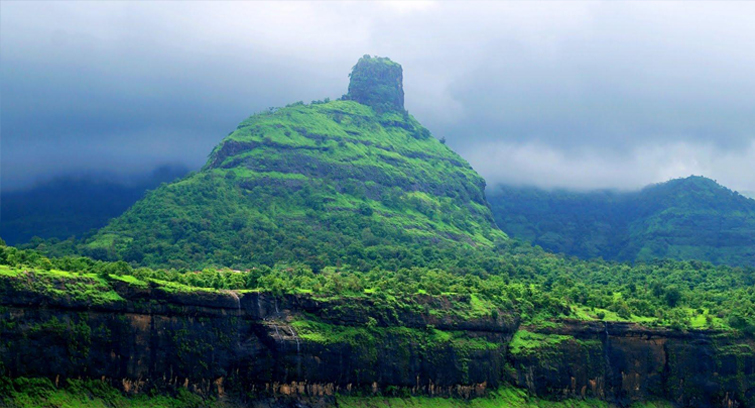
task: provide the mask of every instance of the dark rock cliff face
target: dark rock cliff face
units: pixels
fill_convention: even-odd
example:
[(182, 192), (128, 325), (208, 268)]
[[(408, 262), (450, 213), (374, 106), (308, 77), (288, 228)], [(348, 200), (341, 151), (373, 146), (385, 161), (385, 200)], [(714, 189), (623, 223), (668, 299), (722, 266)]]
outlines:
[[(7, 376), (45, 376), (57, 381), (82, 377), (102, 379), (130, 393), (184, 387), (205, 395), (234, 394), (323, 398), (339, 393), (408, 392), (416, 394), (463, 397), (478, 397), (508, 381), (546, 398), (597, 397), (625, 405), (638, 400), (664, 398), (689, 407), (752, 407), (755, 400), (755, 354), (752, 340), (716, 332), (680, 332), (644, 328), (633, 324), (565, 321), (551, 328), (519, 327), (517, 315), (502, 311), (493, 317), (465, 317), (436, 311), (451, 310), (456, 299), (418, 296), (412, 300), (412, 308), (386, 311), (368, 301), (318, 300), (305, 296), (274, 296), (264, 293), (171, 293), (153, 288), (136, 288), (123, 284), (116, 289), (125, 302), (99, 306), (68, 299), (52, 299), (8, 287), (0, 288), (0, 367)], [(558, 339), (527, 351), (508, 350), (513, 335), (519, 329)]]
[[(517, 319), (502, 312), (496, 319), (483, 318), (466, 321), (418, 312), (397, 311), (386, 316), (374, 315), (371, 329), (355, 327), (367, 317), (359, 312), (370, 304), (318, 301), (302, 296), (274, 296), (257, 293), (238, 294), (233, 293), (173, 294), (122, 285), (118, 293), (128, 301), (117, 306), (94, 306), (42, 298), (25, 292), (3, 293), (0, 317), (0, 367), (10, 376), (46, 376), (58, 383), (61, 379), (84, 377), (102, 379), (128, 392), (185, 387), (204, 395), (224, 395), (230, 391), (266, 395), (330, 396), (337, 392), (388, 392), (392, 389), (404, 389), (420, 394), (467, 397), (483, 395), (487, 387), (498, 387), (503, 381), (507, 344), (517, 327)], [(305, 313), (309, 319), (317, 318), (317, 326), (323, 333), (317, 336), (299, 335), (296, 323)], [(429, 331), (461, 336), (460, 342), (429, 341)], [(460, 347), (465, 341), (480, 342), (494, 347)], [(418, 297), (416, 306), (438, 300)], [(400, 322), (402, 327), (383, 327)]]
[(353, 68), (350, 77), (348, 93), (345, 98), (373, 107), (377, 112), (390, 111), (404, 112), (403, 70), (401, 66), (387, 58), (375, 57), (364, 55)]
[(561, 341), (551, 343), (533, 353), (511, 354), (509, 358), (514, 369), (511, 373), (511, 381), (538, 395), (566, 397), (594, 396), (624, 405), (653, 396), (664, 398), (686, 407), (755, 407), (755, 345), (751, 339), (740, 338), (714, 331), (697, 331), (683, 332), (660, 329), (647, 329), (632, 323), (566, 321), (555, 328), (536, 330), (542, 333), (563, 336)]

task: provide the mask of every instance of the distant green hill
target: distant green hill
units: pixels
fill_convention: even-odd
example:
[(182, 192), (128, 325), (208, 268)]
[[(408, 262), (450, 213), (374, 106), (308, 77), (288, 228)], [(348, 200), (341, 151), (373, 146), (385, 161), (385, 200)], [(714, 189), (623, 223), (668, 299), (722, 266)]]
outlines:
[(130, 182), (91, 176), (76, 177), (72, 176), (56, 178), (24, 190), (0, 193), (0, 237), (10, 245), (17, 245), (27, 243), (34, 237), (64, 240), (73, 236), (80, 237), (85, 234), (94, 232), (107, 224), (109, 220), (121, 214), (129, 207), (144, 196), (146, 191), (157, 187), (164, 182), (169, 182), (185, 175), (188, 171), (184, 167), (165, 165), (157, 168), (152, 172)]
[(251, 116), (230, 133), (212, 152), (206, 165), (198, 172), (152, 192), (86, 242), (84, 252), (97, 258), (122, 259), (152, 266), (195, 267), (209, 265), (245, 265), (291, 261), (309, 262), (314, 268), (342, 263), (358, 266), (368, 261), (389, 266), (423, 264), (412, 257), (433, 258), (438, 251), (467, 247), (490, 247), (507, 237), (496, 227), (484, 195), (485, 182), (466, 161), (440, 142), (403, 109), (402, 66), (388, 59), (364, 57), (354, 66), (348, 93), (342, 100), (295, 104)]
[(638, 192), (626, 193), (609, 191), (575, 192), (562, 190), (548, 191), (531, 188), (499, 186), (491, 190), (488, 197), (498, 225), (508, 234), (541, 246), (547, 250), (587, 258), (599, 257), (615, 260), (646, 260), (662, 258), (707, 260), (716, 263), (738, 265), (755, 265), (755, 202), (704, 177), (688, 177), (650, 186)]

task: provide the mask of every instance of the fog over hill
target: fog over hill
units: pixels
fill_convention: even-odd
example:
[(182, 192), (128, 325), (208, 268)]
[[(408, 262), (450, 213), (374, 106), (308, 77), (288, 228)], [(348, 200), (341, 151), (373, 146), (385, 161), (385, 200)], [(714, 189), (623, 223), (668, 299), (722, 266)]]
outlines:
[(0, 89), (2, 93), (2, 190), (16, 189), (73, 171), (133, 173), (175, 161), (197, 170), (218, 139), (248, 114), (292, 102), (341, 97), (347, 87), (347, 71), (362, 54), (389, 55), (405, 66), (406, 108), (464, 158), (491, 184), (501, 183), (577, 189), (614, 188), (629, 190), (691, 174), (705, 174), (736, 190), (755, 191), (754, 99), (755, 79), (749, 68), (755, 65), (755, 43), (755, 2), (480, 2), (471, 7), (462, 2), (417, 2), (342, 2), (311, 3), (259, 2), (181, 3), (169, 2), (2, 2), (0, 17)]

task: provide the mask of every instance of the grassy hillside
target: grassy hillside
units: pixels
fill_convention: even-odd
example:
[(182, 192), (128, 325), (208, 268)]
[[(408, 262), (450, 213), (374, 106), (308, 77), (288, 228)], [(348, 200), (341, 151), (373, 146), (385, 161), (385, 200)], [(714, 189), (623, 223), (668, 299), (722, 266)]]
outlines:
[[(244, 121), (215, 148), (203, 170), (154, 191), (100, 231), (85, 244), (84, 253), (101, 259), (120, 259), (152, 266), (196, 267), (210, 265), (236, 266), (301, 260), (316, 268), (345, 262), (358, 267), (368, 260), (384, 260), (387, 267), (419, 253), (422, 258), (434, 258), (433, 251), (464, 247), (489, 247), (507, 238), (495, 225), (484, 195), (484, 180), (460, 157), (436, 139), (398, 104), (369, 100), (361, 105), (358, 95), (347, 95), (345, 100), (307, 104), (299, 103), (255, 115)], [(361, 79), (357, 90), (370, 87), (359, 67), (369, 73), (385, 65), (390, 73), (401, 75), (400, 66), (387, 59), (361, 59), (351, 77)], [(382, 79), (373, 86), (383, 90), (386, 86)]]
[(511, 236), (524, 239), (551, 251), (587, 258), (600, 257), (613, 260), (694, 259), (733, 265), (755, 265), (755, 202), (708, 179), (701, 177), (689, 177), (647, 187), (639, 192), (627, 193), (601, 191), (581, 193), (561, 190), (547, 191), (537, 189), (500, 186), (490, 192), (489, 199), (499, 226)]

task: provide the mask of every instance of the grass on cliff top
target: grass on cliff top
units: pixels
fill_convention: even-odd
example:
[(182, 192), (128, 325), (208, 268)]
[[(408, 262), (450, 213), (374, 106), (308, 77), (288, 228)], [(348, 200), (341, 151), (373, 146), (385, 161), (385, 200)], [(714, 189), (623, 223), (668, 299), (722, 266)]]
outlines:
[(0, 279), (7, 279), (7, 283), (22, 290), (38, 293), (54, 299), (60, 299), (64, 298), (79, 302), (85, 302), (95, 305), (100, 305), (124, 301), (124, 299), (114, 291), (108, 282), (96, 274), (92, 273), (79, 273), (56, 270), (44, 270), (24, 268), (17, 268), (4, 265), (0, 265)]
[(346, 326), (336, 325), (310, 320), (298, 320), (290, 323), (302, 340), (326, 345), (340, 343), (362, 348), (366, 350), (374, 350), (389, 342), (401, 342), (407, 346), (414, 345), (423, 349), (430, 350), (449, 347), (464, 353), (475, 351), (494, 350), (499, 349), (504, 345), (490, 342), (484, 339), (471, 337), (460, 331), (445, 331), (432, 328), (422, 329), (403, 327), (377, 327), (372, 325), (358, 326)]
[(571, 308), (573, 315), (572, 317), (580, 320), (584, 320), (588, 321), (593, 320), (600, 320), (622, 322), (649, 323), (653, 323), (657, 321), (657, 318), (646, 316), (638, 316), (633, 314), (628, 317), (622, 317), (617, 312), (602, 308), (598, 308), (596, 307), (592, 308), (581, 305), (573, 305)]
[[(488, 397), (469, 400), (464, 400), (449, 398), (423, 397), (359, 397), (341, 396), (337, 398), (338, 406), (344, 408), (454, 408), (458, 407), (471, 408), (616, 408), (616, 406), (596, 399), (571, 399), (560, 401), (549, 401), (537, 398), (531, 397), (523, 390), (511, 387), (505, 387), (493, 392)], [(673, 408), (673, 403), (660, 401), (658, 402), (642, 402), (633, 404), (630, 408)]]
[(513, 354), (526, 354), (549, 347), (557, 345), (565, 341), (574, 340), (574, 337), (568, 335), (546, 334), (536, 333), (518, 329), (509, 345), (510, 352)]

